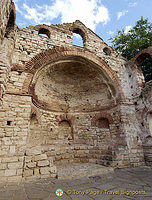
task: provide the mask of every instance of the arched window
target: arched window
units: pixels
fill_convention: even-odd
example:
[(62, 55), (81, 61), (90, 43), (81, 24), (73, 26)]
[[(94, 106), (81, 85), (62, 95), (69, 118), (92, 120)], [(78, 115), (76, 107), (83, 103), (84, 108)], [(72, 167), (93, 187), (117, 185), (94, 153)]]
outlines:
[(73, 28), (73, 45), (84, 47), (86, 46), (86, 40), (84, 32), (80, 29), (79, 28), (75, 28), (74, 30)]
[(45, 37), (50, 38), (50, 31), (49, 30), (44, 28), (40, 28), (38, 32), (39, 35)]
[(111, 50), (109, 48), (105, 47), (103, 50), (103, 53), (106, 55), (111, 55)]
[(96, 123), (96, 126), (99, 128), (104, 128), (109, 129), (109, 120), (106, 118), (99, 118)]
[(138, 66), (139, 67), (141, 68), (145, 79), (145, 82), (147, 82), (151, 80), (152, 80), (152, 58), (148, 53), (144, 53), (142, 54), (138, 57), (136, 61)]
[(13, 32), (14, 28), (15, 22), (15, 17), (13, 9), (10, 13), (8, 22), (6, 27), (6, 31), (4, 37), (8, 37), (12, 30)]

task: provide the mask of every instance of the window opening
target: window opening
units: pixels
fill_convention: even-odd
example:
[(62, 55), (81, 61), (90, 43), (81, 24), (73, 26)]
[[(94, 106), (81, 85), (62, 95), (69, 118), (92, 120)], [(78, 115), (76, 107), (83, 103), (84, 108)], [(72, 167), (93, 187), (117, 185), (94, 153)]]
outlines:
[(111, 50), (109, 48), (105, 47), (103, 50), (103, 53), (106, 55), (111, 55)]
[(39, 34), (41, 36), (45, 37), (50, 38), (50, 31), (44, 28), (43, 28), (39, 29), (38, 35)]
[(143, 54), (142, 54), (137, 58), (137, 62), (138, 68), (139, 66), (142, 70), (144, 76), (145, 82), (147, 82), (151, 80), (152, 80), (152, 58), (149, 54), (145, 53)]
[(78, 28), (77, 28), (73, 30), (73, 45), (80, 46), (81, 47), (85, 47), (86, 45), (86, 40), (84, 32), (80, 29)]

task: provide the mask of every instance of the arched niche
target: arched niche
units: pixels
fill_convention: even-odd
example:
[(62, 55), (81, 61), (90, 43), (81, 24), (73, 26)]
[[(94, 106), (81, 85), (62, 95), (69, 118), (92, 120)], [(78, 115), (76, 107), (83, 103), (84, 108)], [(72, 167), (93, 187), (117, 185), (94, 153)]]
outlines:
[(72, 140), (73, 140), (73, 136), (72, 125), (70, 121), (66, 119), (62, 120), (59, 122), (59, 139)]
[(99, 118), (96, 122), (96, 126), (99, 128), (109, 129), (109, 120), (106, 118), (103, 117)]
[(145, 82), (150, 82), (148, 81), (152, 80), (152, 58), (150, 54), (146, 52), (144, 52), (140, 54), (136, 59), (136, 63), (139, 68), (141, 68), (142, 71), (144, 76)]

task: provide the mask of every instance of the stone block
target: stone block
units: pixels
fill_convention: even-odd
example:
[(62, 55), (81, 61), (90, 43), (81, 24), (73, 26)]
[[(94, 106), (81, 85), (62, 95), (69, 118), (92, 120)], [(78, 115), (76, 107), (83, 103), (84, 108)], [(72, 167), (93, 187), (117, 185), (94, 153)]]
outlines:
[(55, 177), (52, 177), (50, 173), (46, 174), (41, 174), (40, 178), (41, 176), (41, 179), (47, 179), (51, 177), (53, 178)]
[(40, 169), (40, 173), (43, 174), (50, 174), (50, 167), (44, 167)]
[(50, 178), (57, 178), (57, 174), (50, 174)]
[(16, 170), (14, 169), (10, 169), (12, 170), (5, 170), (5, 176), (12, 176), (16, 175)]
[(25, 161), (24, 160), (24, 157), (22, 156), (21, 158), (20, 156), (18, 160), (21, 162)]
[(6, 176), (5, 175), (5, 170), (0, 170), (0, 177)]
[(41, 173), (38, 172), (40, 171), (39, 168), (35, 168), (34, 171), (34, 175), (37, 176)]
[(35, 149), (30, 149), (26, 151), (26, 155), (28, 156), (33, 155), (37, 155), (41, 154), (41, 149), (37, 148), (33, 148)]
[(40, 166), (41, 167), (50, 165), (50, 162), (47, 160), (41, 160), (43, 161), (38, 161), (38, 166)]
[(53, 159), (54, 158), (50, 157), (49, 158), (50, 165), (54, 164), (53, 163)]
[(13, 154), (15, 153), (15, 148), (17, 147), (13, 146), (10, 146), (10, 153)]
[(23, 176), (26, 177), (33, 176), (33, 170), (29, 169), (28, 170), (24, 170), (23, 172)]
[(10, 138), (6, 137), (2, 139), (4, 140), (3, 141), (5, 145), (11, 145), (12, 142), (11, 142)]
[(47, 159), (47, 155), (46, 154), (43, 154), (35, 156), (34, 160), (35, 158), (35, 161), (43, 160), (46, 160)]
[(17, 162), (13, 163), (8, 163), (8, 169), (19, 169), (23, 167), (23, 162)]
[(11, 176), (13, 177), (9, 177), (6, 179), (10, 182), (20, 182), (22, 180), (22, 176)]
[(22, 175), (23, 171), (23, 169), (18, 169), (17, 171), (17, 175)]
[(36, 167), (36, 162), (30, 162), (25, 165), (29, 168), (33, 168)]
[(3, 169), (7, 169), (7, 164), (5, 163), (0, 163), (0, 170)]
[(31, 162), (32, 158), (32, 156), (26, 156), (25, 159), (26, 164), (27, 162)]
[(0, 112), (0, 118), (1, 118), (5, 117), (6, 113), (4, 112)]
[(2, 176), (4, 177), (0, 177), (0, 183), (2, 183), (3, 184), (8, 182), (8, 177)]
[(18, 157), (8, 157), (6, 158), (2, 158), (2, 163), (4, 163), (17, 162), (18, 161)]
[(50, 168), (50, 172), (54, 174), (55, 173), (57, 173), (57, 170), (56, 166), (51, 166)]
[(5, 132), (5, 137), (12, 137), (13, 133), (11, 130)]

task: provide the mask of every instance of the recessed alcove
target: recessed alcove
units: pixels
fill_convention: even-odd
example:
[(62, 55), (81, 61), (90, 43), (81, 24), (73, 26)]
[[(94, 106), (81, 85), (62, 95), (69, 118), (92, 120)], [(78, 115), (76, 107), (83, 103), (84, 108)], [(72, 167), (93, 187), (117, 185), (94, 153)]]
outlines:
[(98, 128), (102, 128), (109, 129), (109, 120), (106, 118), (102, 118), (104, 117), (100, 118), (99, 118), (96, 123), (96, 125)]
[(39, 70), (35, 75), (35, 79), (33, 82), (34, 91), (35, 95), (33, 100), (38, 106), (45, 105), (45, 109), (52, 111), (72, 112), (79, 111), (83, 111), (85, 112), (99, 110), (103, 107), (111, 106), (115, 101), (117, 94), (116, 88), (108, 76), (104, 72), (101, 68), (92, 63), (78, 57), (71, 58), (59, 60), (53, 63), (48, 64)]
[(72, 131), (71, 122), (68, 120), (62, 120), (61, 122), (60, 120), (59, 127), (59, 139), (72, 140), (73, 139), (73, 135)]

